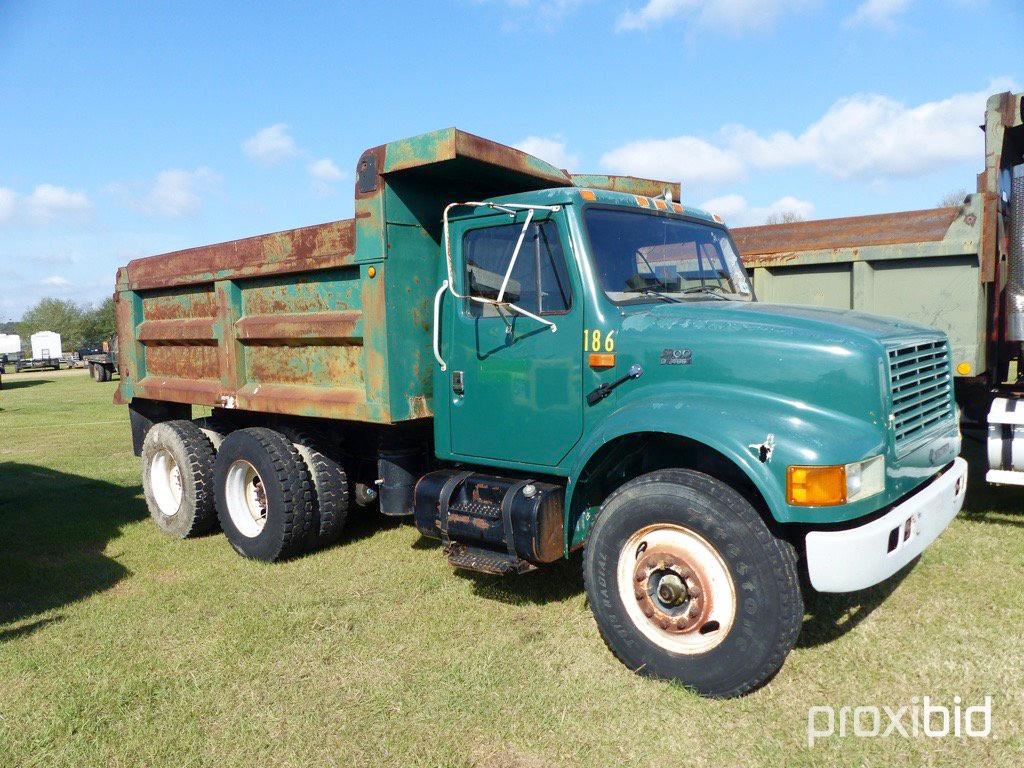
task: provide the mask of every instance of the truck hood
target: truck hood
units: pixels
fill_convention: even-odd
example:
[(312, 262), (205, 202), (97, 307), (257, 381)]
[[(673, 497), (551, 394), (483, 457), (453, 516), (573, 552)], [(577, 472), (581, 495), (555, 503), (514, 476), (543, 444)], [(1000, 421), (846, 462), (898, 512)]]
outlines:
[(851, 310), (733, 301), (704, 301), (672, 304), (662, 303), (635, 308), (624, 308), (627, 314), (623, 327), (637, 330), (654, 329), (669, 331), (689, 328), (731, 332), (785, 334), (805, 334), (819, 342), (862, 341), (887, 342), (922, 336), (935, 338), (940, 332), (925, 325)]
[[(888, 386), (885, 364), (887, 347), (944, 338), (940, 332), (923, 325), (851, 311), (728, 301), (703, 301), (626, 307), (616, 345), (625, 363), (641, 363), (648, 382), (685, 382), (687, 386), (730, 386), (742, 390), (760, 392), (882, 424), (886, 415)], [(677, 355), (690, 361), (682, 368), (668, 363), (666, 356)]]

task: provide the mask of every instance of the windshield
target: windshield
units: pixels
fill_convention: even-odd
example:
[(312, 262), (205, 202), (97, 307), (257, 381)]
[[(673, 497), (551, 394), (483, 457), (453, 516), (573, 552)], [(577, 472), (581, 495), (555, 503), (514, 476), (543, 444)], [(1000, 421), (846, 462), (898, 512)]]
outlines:
[(726, 229), (681, 219), (622, 209), (588, 208), (584, 214), (595, 267), (604, 290), (611, 300), (620, 303), (703, 300), (752, 300), (752, 293), (748, 278)]

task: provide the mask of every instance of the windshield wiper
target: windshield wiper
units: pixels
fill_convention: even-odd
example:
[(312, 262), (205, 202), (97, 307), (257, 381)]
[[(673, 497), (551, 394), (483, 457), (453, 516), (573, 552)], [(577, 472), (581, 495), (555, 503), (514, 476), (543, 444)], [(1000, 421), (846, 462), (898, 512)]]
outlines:
[(660, 298), (671, 303), (680, 303), (681, 300), (650, 288), (646, 288), (640, 289), (625, 291), (627, 293), (634, 293), (645, 296), (650, 295)]
[[(720, 286), (716, 285), (701, 285), (689, 288), (682, 291), (683, 294), (690, 294), (699, 293), (721, 300), (729, 301), (728, 295), (732, 295)], [(717, 290), (721, 293), (716, 293)]]

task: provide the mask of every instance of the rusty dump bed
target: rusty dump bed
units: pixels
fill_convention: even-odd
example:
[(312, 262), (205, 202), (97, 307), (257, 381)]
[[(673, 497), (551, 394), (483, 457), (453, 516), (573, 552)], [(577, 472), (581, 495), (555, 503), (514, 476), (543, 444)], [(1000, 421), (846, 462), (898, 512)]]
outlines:
[(432, 416), (431, 300), (437, 280), (442, 208), (449, 202), (562, 186), (610, 188), (652, 197), (668, 191), (678, 200), (679, 185), (630, 177), (572, 175), (518, 150), (452, 128), (368, 149), (356, 165), (355, 218), (174, 252), (133, 261), (118, 271), (115, 297), (120, 351), (121, 384), (115, 399), (125, 404), (136, 398), (383, 424)]
[(972, 374), (986, 369), (987, 282), (991, 281), (993, 259), (987, 257), (983, 221), (984, 195), (970, 195), (964, 206), (736, 229), (732, 232), (747, 269), (752, 271), (755, 290), (759, 301), (852, 309), (910, 320), (939, 328), (949, 334), (956, 364), (967, 363)]
[(732, 234), (748, 266), (754, 266), (796, 258), (798, 252), (832, 250), (858, 247), (941, 241), (958, 214), (958, 208), (952, 207), (884, 214), (800, 222), (733, 229)]

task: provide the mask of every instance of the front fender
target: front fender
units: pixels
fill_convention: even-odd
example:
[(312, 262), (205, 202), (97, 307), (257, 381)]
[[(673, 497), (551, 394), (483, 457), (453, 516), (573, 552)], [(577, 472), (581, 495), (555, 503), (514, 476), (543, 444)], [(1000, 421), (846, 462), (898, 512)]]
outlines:
[[(845, 414), (760, 391), (724, 385), (682, 384), (642, 390), (611, 405), (615, 408), (592, 429), (573, 457), (565, 509), (571, 510), (577, 480), (602, 446), (618, 438), (638, 433), (660, 433), (682, 437), (709, 446), (731, 460), (747, 476), (762, 495), (773, 517), (779, 522), (837, 522), (862, 516), (880, 506), (882, 495), (836, 507), (792, 507), (785, 501), (786, 467), (795, 464), (844, 464), (877, 455), (885, 450), (884, 424), (854, 418)], [(566, 541), (582, 539), (570, 515), (566, 516)], [(772, 444), (770, 455), (761, 461), (761, 445)]]

